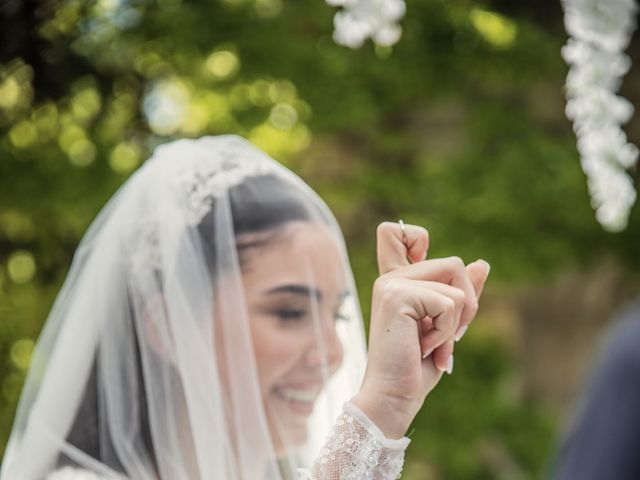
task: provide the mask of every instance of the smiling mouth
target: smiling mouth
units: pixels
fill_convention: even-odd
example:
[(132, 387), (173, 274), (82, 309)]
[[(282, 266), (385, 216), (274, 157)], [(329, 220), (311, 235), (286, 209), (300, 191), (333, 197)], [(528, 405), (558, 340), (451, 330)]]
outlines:
[(280, 399), (285, 402), (292, 411), (297, 414), (307, 416), (311, 414), (319, 393), (318, 389), (309, 390), (299, 389), (288, 387), (280, 387), (276, 386), (273, 390), (274, 394)]

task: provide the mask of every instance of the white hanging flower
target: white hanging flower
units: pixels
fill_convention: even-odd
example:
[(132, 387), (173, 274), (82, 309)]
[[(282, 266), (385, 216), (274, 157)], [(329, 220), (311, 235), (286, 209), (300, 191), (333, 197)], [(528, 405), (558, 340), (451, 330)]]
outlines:
[(577, 40), (591, 44), (600, 49), (612, 52), (616, 52), (626, 48), (630, 40), (631, 34), (635, 27), (635, 11), (636, 7), (635, 0), (563, 0), (565, 15), (565, 26), (568, 33)]
[(590, 135), (585, 135), (578, 138), (578, 149), (581, 155), (586, 158), (598, 158), (603, 163), (607, 163), (615, 167), (626, 169), (631, 167), (636, 163), (638, 155), (638, 150), (636, 146), (627, 142), (626, 134), (620, 129), (613, 126), (609, 126), (598, 132), (594, 132)]
[(632, 61), (622, 51), (628, 44), (635, 26), (635, 15), (637, 8), (635, 0), (562, 0), (565, 13), (565, 25), (570, 38), (562, 49), (562, 56), (571, 67), (567, 77), (566, 88), (567, 101), (566, 116), (572, 120), (583, 170), (587, 176), (592, 205), (596, 212), (596, 218), (607, 230), (618, 231), (626, 227), (630, 210), (637, 196), (631, 177), (625, 172), (638, 162), (638, 147), (628, 142), (621, 125), (630, 120), (634, 110), (633, 105), (626, 99), (616, 94), (621, 84), (623, 75), (629, 70)]
[(326, 0), (328, 4), (343, 7), (334, 17), (334, 32), (333, 37), (336, 43), (353, 48), (359, 48), (370, 37), (377, 45), (388, 46), (395, 44), (400, 38), (402, 31), (397, 22), (404, 16), (406, 9), (405, 0)]
[(631, 61), (627, 55), (621, 52), (609, 52), (596, 49), (585, 43), (570, 38), (567, 43), (562, 49), (561, 53), (566, 62), (573, 66), (568, 74), (566, 86), (569, 94), (574, 95), (590, 87), (597, 86), (610, 91), (617, 91), (620, 86), (623, 75), (627, 73), (631, 65)]
[(574, 129), (578, 135), (585, 133), (593, 133), (590, 131), (606, 125), (613, 124), (619, 129), (619, 125), (627, 122), (633, 114), (634, 109), (632, 104), (628, 100), (602, 88), (596, 88), (585, 86), (580, 94), (575, 95), (569, 99), (565, 110), (567, 117), (574, 121)]

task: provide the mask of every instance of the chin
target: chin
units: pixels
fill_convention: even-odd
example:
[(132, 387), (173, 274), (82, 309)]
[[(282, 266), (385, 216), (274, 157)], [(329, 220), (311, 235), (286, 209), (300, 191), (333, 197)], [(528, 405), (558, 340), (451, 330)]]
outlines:
[(306, 421), (304, 425), (293, 425), (277, 419), (269, 418), (269, 425), (276, 455), (280, 456), (292, 453), (304, 446), (308, 437), (308, 429)]
[(282, 439), (279, 433), (272, 433), (275, 454), (279, 457), (294, 453), (305, 445), (307, 438), (307, 432), (306, 429), (303, 433), (297, 432), (286, 432)]
[(277, 454), (286, 454), (303, 446), (308, 439), (308, 420), (314, 408), (318, 392), (289, 389), (274, 387), (269, 396), (268, 405), (265, 405), (271, 434)]

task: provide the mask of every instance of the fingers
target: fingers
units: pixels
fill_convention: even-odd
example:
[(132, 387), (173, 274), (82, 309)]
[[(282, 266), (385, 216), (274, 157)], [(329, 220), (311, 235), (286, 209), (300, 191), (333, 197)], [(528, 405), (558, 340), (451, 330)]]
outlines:
[(429, 243), (429, 238), (427, 230), (422, 227), (405, 224), (404, 235), (401, 227), (399, 223), (391, 222), (382, 222), (377, 229), (377, 258), (379, 271), (380, 275), (387, 273), (400, 267), (425, 260)]
[(453, 361), (454, 341), (450, 339), (443, 344), (434, 351), (432, 355), (432, 360), (437, 369), (443, 372), (448, 372), (446, 373), (451, 374), (453, 370)]
[(438, 347), (447, 341), (453, 339), (459, 327), (461, 316), (465, 302), (465, 295), (463, 291), (455, 287), (443, 283), (396, 278), (392, 279), (379, 279), (374, 287), (375, 298), (380, 300), (383, 305), (383, 310), (395, 311), (399, 308), (402, 313), (418, 323), (421, 351), (424, 357), (430, 354)]
[(402, 277), (417, 280), (426, 280), (444, 283), (460, 289), (465, 293), (465, 303), (460, 322), (463, 325), (468, 325), (475, 315), (478, 309), (478, 298), (476, 292), (476, 288), (472, 282), (463, 261), (458, 257), (447, 257), (449, 258), (436, 259), (398, 267), (386, 275), (393, 277)]
[(404, 300), (405, 314), (410, 309), (409, 315), (417, 322), (421, 349), (423, 358), (431, 354), (431, 360), (424, 363), (425, 368), (436, 368), (439, 372), (452, 371), (454, 343), (461, 339), (478, 310), (478, 300), (482, 292), (490, 270), (489, 264), (483, 260), (478, 260), (466, 266), (459, 257), (454, 257), (425, 261), (429, 245), (429, 236), (426, 229), (413, 225), (405, 225), (404, 231), (399, 223), (391, 222), (384, 222), (377, 227), (377, 260), (382, 282), (375, 283), (393, 285), (393, 294), (386, 299)]
[(424, 360), (431, 354), (430, 360), (438, 371), (445, 372), (451, 373), (453, 366), (453, 361), (454, 341), (450, 338), (446, 338), (442, 343), (442, 337), (438, 338), (438, 331), (433, 326), (433, 319), (427, 317), (420, 322), (420, 331), (427, 333), (421, 336), (420, 342)]
[(437, 282), (422, 282), (403, 279), (391, 279), (381, 286), (381, 282), (377, 282), (377, 293), (387, 305), (390, 310), (395, 311), (399, 306), (402, 313), (417, 322), (422, 321), (426, 316), (433, 319), (433, 329), (440, 331), (442, 336), (453, 336), (457, 328), (460, 313), (464, 300), (464, 295), (459, 289), (445, 285), (437, 285)]
[(425, 358), (438, 350), (444, 343), (450, 343), (452, 347), (450, 353), (453, 353), (453, 343), (452, 334), (447, 332), (446, 327), (426, 329), (425, 330), (423, 325), (424, 333), (420, 340), (420, 344), (423, 358)]
[[(435, 320), (432, 332), (428, 328), (424, 329), (425, 335), (422, 344), (422, 351), (430, 354), (448, 339), (457, 341), (461, 339), (478, 310), (478, 296), (481, 292), (488, 274), (489, 266), (485, 261), (479, 260), (466, 267), (460, 258), (456, 257), (442, 258), (401, 266), (381, 277), (384, 281), (392, 283), (396, 280), (417, 282), (416, 299), (420, 299), (419, 288), (438, 292), (452, 300), (454, 304), (455, 311), (452, 315), (437, 317), (429, 310), (425, 300), (421, 300), (423, 304), (422, 308), (417, 310), (414, 319), (418, 321), (428, 315)], [(397, 291), (398, 298), (406, 296), (407, 291), (401, 293), (401, 287)]]
[[(454, 342), (450, 339), (441, 345), (436, 347), (433, 351), (431, 360), (436, 369), (442, 372), (452, 373), (453, 369), (454, 359), (453, 353), (454, 349)], [(485, 260), (478, 260), (466, 266), (466, 268), (478, 298), (480, 297), (490, 271), (490, 266)], [(455, 342), (459, 341), (467, 330), (468, 325), (460, 324), (454, 338)], [(421, 341), (421, 345), (425, 345), (429, 344), (430, 338), (425, 338)], [(423, 327), (423, 328), (423, 333), (429, 330)], [(430, 318), (428, 323), (433, 324)]]
[(481, 260), (477, 260), (469, 264), (466, 268), (467, 272), (474, 287), (476, 294), (477, 298), (481, 297), (482, 292), (490, 271), (490, 266), (487, 261)]

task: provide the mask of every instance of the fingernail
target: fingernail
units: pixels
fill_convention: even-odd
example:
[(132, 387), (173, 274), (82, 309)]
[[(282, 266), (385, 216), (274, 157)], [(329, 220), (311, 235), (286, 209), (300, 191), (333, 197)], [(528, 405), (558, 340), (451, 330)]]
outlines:
[(463, 325), (459, 327), (455, 335), (454, 339), (456, 342), (460, 341), (466, 332), (468, 328), (468, 325)]
[(450, 355), (448, 359), (447, 369), (446, 370), (449, 375), (451, 375), (453, 370), (454, 360), (453, 355)]
[(489, 273), (491, 268), (491, 267), (489, 263), (483, 259), (479, 259), (475, 261), (477, 262), (481, 262), (485, 264), (487, 268), (487, 273)]
[(422, 358), (423, 359), (427, 358), (433, 351), (433, 347), (432, 349), (430, 349), (423, 353)]

